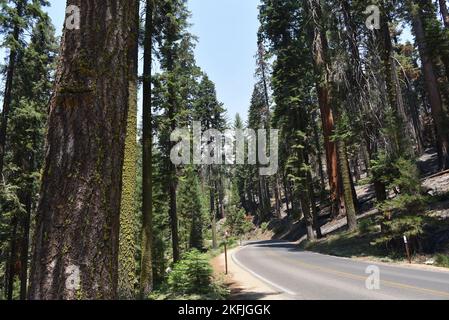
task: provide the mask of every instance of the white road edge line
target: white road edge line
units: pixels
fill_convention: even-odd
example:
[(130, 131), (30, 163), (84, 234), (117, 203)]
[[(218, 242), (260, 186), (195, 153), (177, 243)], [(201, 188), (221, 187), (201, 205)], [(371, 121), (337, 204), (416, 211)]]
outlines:
[(232, 253), (232, 258), (233, 260), (238, 266), (257, 278), (261, 280), (270, 286), (276, 288), (276, 289), (293, 296), (298, 296), (299, 294), (292, 291), (276, 284), (267, 279), (262, 276), (251, 270), (240, 262), (235, 255), (238, 252), (242, 250), (243, 249), (241, 249), (237, 251)]

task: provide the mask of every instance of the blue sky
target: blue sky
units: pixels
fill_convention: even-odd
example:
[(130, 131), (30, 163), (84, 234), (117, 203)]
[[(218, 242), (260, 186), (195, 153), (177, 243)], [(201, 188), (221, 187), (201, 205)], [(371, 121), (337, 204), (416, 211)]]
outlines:
[[(196, 48), (196, 57), (197, 63), (216, 85), (219, 100), (224, 103), (228, 111), (228, 117), (232, 120), (236, 113), (240, 113), (245, 120), (254, 84), (255, 56), (257, 48), (257, 32), (259, 25), (257, 17), (259, 0), (189, 0), (189, 5), (192, 15), (190, 22), (192, 23), (191, 32), (200, 38)], [(61, 31), (64, 19), (65, 1), (57, 0), (50, 0), (51, 6), (49, 13), (59, 35)]]

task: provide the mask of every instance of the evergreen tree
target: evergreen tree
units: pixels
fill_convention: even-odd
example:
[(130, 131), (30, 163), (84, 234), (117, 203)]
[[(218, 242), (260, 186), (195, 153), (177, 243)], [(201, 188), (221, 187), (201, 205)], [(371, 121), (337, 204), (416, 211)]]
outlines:
[[(36, 231), (30, 280), (30, 299), (112, 299), (117, 297), (120, 198), (122, 170), (129, 98), (129, 81), (133, 76), (128, 65), (130, 58), (129, 48), (134, 48), (136, 37), (131, 34), (131, 30), (136, 30), (132, 24), (136, 22), (137, 1), (115, 1), (115, 5), (94, 4), (80, 1), (81, 26), (78, 31), (64, 30), (60, 63), (58, 68), (55, 92), (50, 107), (47, 140), (48, 147), (45, 160), (39, 206), (37, 212)], [(74, 285), (63, 286), (66, 282)]]
[[(7, 298), (12, 299), (14, 279), (16, 275), (20, 277), (20, 299), (26, 299), (28, 273), (29, 245), (31, 218), (35, 210), (40, 179), (40, 169), (42, 165), (44, 153), (44, 139), (47, 109), (47, 105), (51, 95), (53, 70), (56, 51), (56, 41), (53, 27), (48, 16), (44, 15), (34, 25), (29, 42), (21, 53), (16, 65), (13, 81), (15, 85), (12, 91), (11, 108), (7, 133), (8, 139), (3, 176), (8, 187), (0, 189), (0, 193), (5, 192), (5, 199), (9, 198), (8, 193), (14, 189), (18, 200), (17, 215), (10, 217), (11, 230), (17, 230), (14, 237), (10, 237), (9, 263), (6, 281)], [(13, 265), (21, 267), (14, 271)]]
[(42, 11), (42, 7), (48, 5), (47, 1), (43, 0), (32, 1), (30, 0), (15, 0), (2, 3), (0, 9), (0, 35), (4, 35), (5, 38), (1, 46), (8, 49), (9, 52), (7, 65), (5, 73), (5, 81), (3, 97), (3, 103), (0, 127), (0, 174), (3, 173), (4, 160), (6, 148), (8, 122), (11, 109), (11, 105), (13, 98), (12, 93), (14, 85), (14, 78), (19, 57), (23, 52), (25, 45), (24, 39), (26, 32), (31, 30), (36, 20), (46, 19), (46, 14)]
[(179, 195), (178, 199), (179, 205), (179, 212), (184, 221), (185, 226), (188, 237), (184, 241), (189, 246), (188, 249), (194, 249), (203, 250), (203, 226), (202, 205), (200, 197), (200, 188), (198, 178), (198, 174), (193, 166), (188, 166), (184, 171), (179, 190)]

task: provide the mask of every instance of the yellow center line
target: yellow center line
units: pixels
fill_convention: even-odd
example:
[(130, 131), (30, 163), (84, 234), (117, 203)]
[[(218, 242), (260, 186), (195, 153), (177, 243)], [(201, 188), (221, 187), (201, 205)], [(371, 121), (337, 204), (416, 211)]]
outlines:
[[(318, 270), (330, 274), (332, 274), (351, 279), (358, 280), (366, 281), (367, 277), (362, 276), (350, 273), (340, 271), (333, 269), (320, 266), (286, 258), (280, 254), (276, 254), (268, 250), (268, 254), (276, 259), (284, 260), (302, 267), (313, 270)], [(435, 295), (444, 297), (449, 298), (449, 293), (430, 289), (416, 287), (411, 285), (408, 285), (392, 281), (385, 280), (381, 280), (381, 283), (385, 285), (390, 287), (403, 289), (407, 289), (423, 293), (429, 293)]]

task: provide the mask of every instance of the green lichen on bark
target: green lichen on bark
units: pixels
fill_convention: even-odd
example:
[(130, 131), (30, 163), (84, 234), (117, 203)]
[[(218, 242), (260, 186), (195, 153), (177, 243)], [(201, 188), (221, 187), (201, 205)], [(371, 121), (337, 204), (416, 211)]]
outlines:
[(122, 181), (123, 185), (122, 190), (120, 225), (119, 264), (119, 297), (122, 299), (134, 299), (134, 287), (136, 282), (135, 273), (135, 238), (134, 240), (135, 233), (136, 193), (137, 175), (136, 171), (137, 161), (137, 143), (136, 138), (137, 134), (137, 85), (134, 81), (130, 81), (130, 90), (128, 119), (127, 126), (127, 132), (125, 146), (125, 152)]

